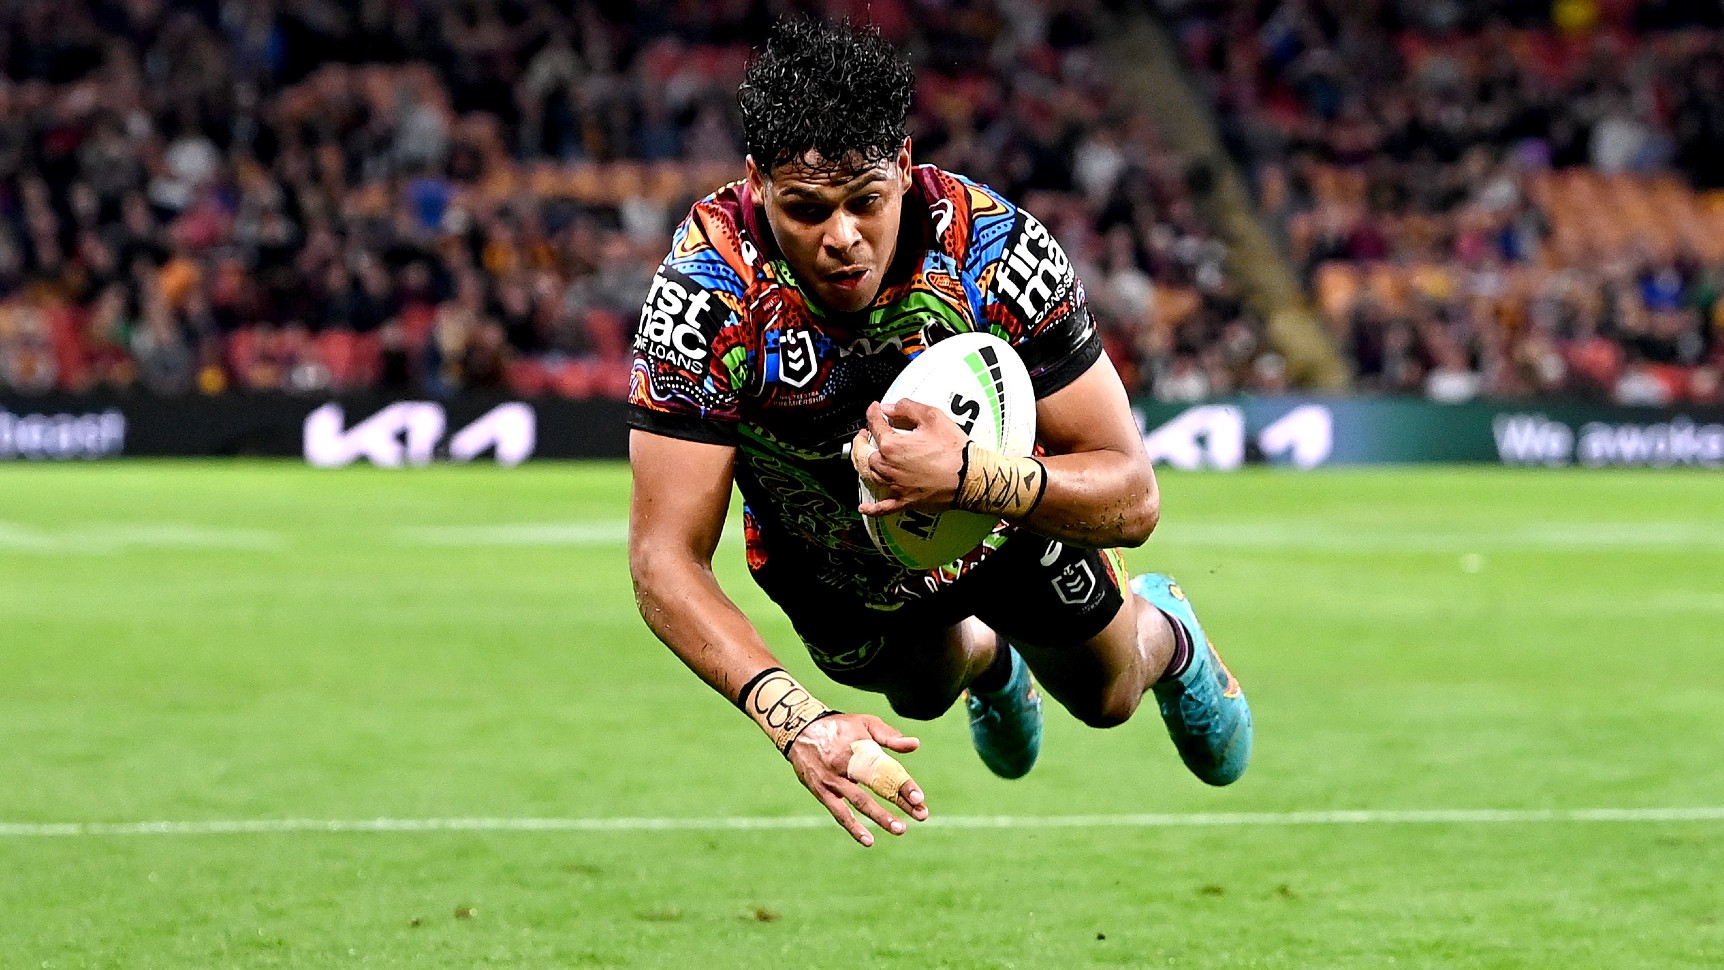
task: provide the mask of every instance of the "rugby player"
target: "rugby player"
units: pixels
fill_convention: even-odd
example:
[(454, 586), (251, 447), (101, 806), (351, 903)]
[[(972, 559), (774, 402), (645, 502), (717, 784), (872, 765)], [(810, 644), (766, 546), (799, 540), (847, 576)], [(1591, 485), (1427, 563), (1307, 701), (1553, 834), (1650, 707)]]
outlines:
[[(1085, 724), (1106, 728), (1128, 720), (1151, 691), (1184, 763), (1204, 782), (1225, 786), (1244, 772), (1252, 741), (1250, 712), (1237, 683), (1212, 649), (1179, 587), (1163, 574), (1128, 579), (1117, 548), (1142, 545), (1158, 523), (1159, 491), (1121, 382), (1105, 355), (1070, 262), (1046, 226), (987, 187), (931, 166), (915, 166), (906, 127), (914, 76), (904, 57), (869, 28), (801, 21), (781, 23), (749, 65), (739, 96), (746, 145), (745, 177), (698, 202), (680, 226), (646, 296), (636, 335), (630, 397), (630, 562), (638, 606), (648, 626), (699, 677), (757, 721), (815, 797), (861, 845), (874, 838), (850, 806), (895, 835), (907, 824), (849, 776), (859, 740), (902, 754), (919, 745), (875, 715), (831, 711), (782, 668), (761, 636), (716, 582), (711, 566), (735, 482), (743, 495), (747, 563), (754, 580), (787, 615), (818, 667), (835, 681), (883, 695), (901, 718), (933, 719), (965, 695), (975, 749), (998, 776), (1021, 777), (1037, 760), (1043, 721), (1035, 682)], [(1037, 457), (1010, 459), (975, 447), (941, 410), (908, 401), (882, 408), (878, 398), (915, 353), (947, 335), (985, 329), (1011, 342), (1029, 369), (1037, 399)], [(861, 516), (955, 507), (998, 516), (1002, 523), (976, 551), (938, 570), (915, 571), (876, 551)], [(876, 785), (911, 820), (929, 817), (923, 791), (894, 761), (895, 781)], [(857, 475), (874, 485), (881, 500), (858, 505)]]

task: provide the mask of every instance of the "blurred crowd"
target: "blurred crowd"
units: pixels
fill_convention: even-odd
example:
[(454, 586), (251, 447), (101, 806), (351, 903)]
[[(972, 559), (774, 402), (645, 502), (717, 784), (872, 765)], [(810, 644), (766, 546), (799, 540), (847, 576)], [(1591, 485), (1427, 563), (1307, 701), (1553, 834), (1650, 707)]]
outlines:
[(1156, 143), (1144, 107), (1123, 103), (1095, 49), (1102, 0), (874, 0), (824, 3), (765, 0), (554, 3), (543, 0), (16, 0), (0, 6), (0, 391), (145, 390), (159, 394), (374, 389), (441, 396), (468, 390), (619, 396), (626, 392), (629, 335), (650, 276), (688, 204), (742, 171), (734, 93), (749, 51), (778, 14), (807, 12), (869, 20), (911, 52), (921, 81), (911, 126), (918, 156), (997, 186), (1051, 224), (1080, 268), (1113, 355), (1135, 390), (1188, 399), (1285, 382), (1220, 268), (1225, 252), (1198, 221), (1173, 158)]
[(1231, 151), (1251, 167), (1260, 207), (1352, 359), (1362, 388), (1454, 401), (1478, 397), (1570, 396), (1638, 404), (1719, 403), (1724, 352), (1724, 6), (1679, 0), (1160, 0), (1187, 63), (1215, 107)]

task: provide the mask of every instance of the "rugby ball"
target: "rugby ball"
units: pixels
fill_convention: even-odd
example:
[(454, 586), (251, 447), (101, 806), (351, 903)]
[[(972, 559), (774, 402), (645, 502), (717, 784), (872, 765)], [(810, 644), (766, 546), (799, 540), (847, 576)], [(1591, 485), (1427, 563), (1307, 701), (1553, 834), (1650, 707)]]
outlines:
[[(1027, 369), (1013, 348), (1005, 341), (987, 332), (969, 332), (948, 337), (921, 351), (894, 380), (881, 400), (884, 405), (907, 399), (943, 410), (976, 444), (1007, 456), (1019, 457), (1031, 454), (1035, 442), (1036, 400)], [(998, 518), (955, 509), (938, 512), (910, 510), (877, 517), (863, 516), (869, 536), (881, 552), (910, 568), (931, 569), (953, 562), (974, 549), (998, 525)], [(867, 483), (859, 479), (861, 501), (877, 500)]]

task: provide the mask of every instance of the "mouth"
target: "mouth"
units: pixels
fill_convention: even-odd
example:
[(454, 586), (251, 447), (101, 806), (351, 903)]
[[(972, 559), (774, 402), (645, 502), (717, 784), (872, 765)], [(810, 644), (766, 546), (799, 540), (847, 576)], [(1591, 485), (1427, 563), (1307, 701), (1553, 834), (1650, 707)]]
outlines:
[(865, 267), (848, 267), (836, 272), (825, 274), (824, 279), (830, 285), (846, 291), (853, 291), (858, 288), (867, 277), (869, 270)]

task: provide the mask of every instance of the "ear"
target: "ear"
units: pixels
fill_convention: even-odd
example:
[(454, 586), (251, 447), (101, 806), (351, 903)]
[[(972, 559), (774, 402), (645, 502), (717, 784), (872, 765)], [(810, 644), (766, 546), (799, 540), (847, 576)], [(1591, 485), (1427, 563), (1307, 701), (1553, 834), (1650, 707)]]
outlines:
[(895, 165), (900, 183), (901, 192), (907, 194), (911, 188), (912, 150), (912, 140), (907, 135), (895, 159)]
[(751, 155), (747, 155), (745, 161), (746, 179), (751, 192), (757, 201), (765, 201), (765, 176)]

